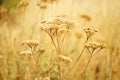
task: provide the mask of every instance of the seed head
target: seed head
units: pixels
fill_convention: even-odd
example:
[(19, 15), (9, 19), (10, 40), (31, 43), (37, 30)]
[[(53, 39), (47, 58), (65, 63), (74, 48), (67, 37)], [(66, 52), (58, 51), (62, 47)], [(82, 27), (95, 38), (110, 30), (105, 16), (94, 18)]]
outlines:
[(96, 49), (100, 47), (100, 44), (97, 42), (90, 42), (86, 43), (85, 47), (89, 48)]
[(89, 51), (91, 48), (92, 52), (96, 50), (96, 52), (98, 52), (104, 48), (105, 48), (105, 45), (101, 43), (97, 42), (89, 42), (85, 44), (85, 46)]
[(41, 25), (41, 29), (46, 31), (48, 33), (52, 35), (56, 34), (57, 32), (57, 35), (59, 31), (60, 32), (68, 31), (74, 27), (75, 27), (74, 22), (71, 21), (71, 20), (64, 18), (59, 17), (55, 17), (53, 18), (49, 18), (42, 21), (41, 22), (40, 27)]
[(34, 48), (37, 47), (39, 45), (39, 41), (37, 40), (25, 40), (24, 42), (23, 40), (21, 44), (25, 46), (26, 47), (28, 47), (32, 49), (36, 49)]
[(98, 32), (98, 30), (94, 28), (90, 27), (85, 28), (83, 29), (87, 36), (87, 38), (89, 38), (94, 34), (97, 32)]

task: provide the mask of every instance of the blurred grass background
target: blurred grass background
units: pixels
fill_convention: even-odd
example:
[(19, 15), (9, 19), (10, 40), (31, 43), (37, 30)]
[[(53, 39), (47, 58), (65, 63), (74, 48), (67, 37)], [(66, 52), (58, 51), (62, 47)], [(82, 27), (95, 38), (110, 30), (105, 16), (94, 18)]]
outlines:
[(6, 8), (8, 8), (6, 9), (10, 12), (14, 12), (17, 4), (20, 0), (0, 0), (0, 5), (2, 5)]
[[(79, 54), (83, 45), (85, 39), (84, 34), (80, 29), (86, 26), (95, 26), (100, 31), (90, 40), (101, 40), (105, 42), (107, 46), (107, 48), (99, 53), (98, 55), (94, 56), (87, 69), (87, 72), (85, 73), (86, 77), (82, 80), (119, 80), (120, 78), (120, 35), (119, 37), (120, 31), (120, 11), (119, 9), (120, 5), (120, 1), (118, 0), (74, 0), (76, 1), (70, 0), (60, 0), (58, 4), (58, 6), (56, 11), (54, 14), (54, 9), (52, 9), (52, 11), (50, 6), (45, 12), (44, 18), (51, 17), (58, 15), (62, 13), (68, 14), (71, 18), (72, 19), (79, 23), (79, 30), (77, 27), (77, 32), (75, 29), (72, 34), (71, 32), (71, 37), (67, 38), (68, 43), (65, 43), (71, 45), (70, 47), (65, 47), (66, 50), (67, 48), (66, 54), (70, 56), (75, 61), (76, 58)], [(37, 0), (29, 0), (30, 4), (27, 8), (25, 12), (23, 10), (16, 8), (17, 2), (18, 4), (20, 0), (0, 0), (0, 6), (4, 6), (7, 10), (8, 11), (4, 13), (0, 13), (1, 18), (0, 19), (0, 80), (29, 80), (31, 79), (27, 77), (31, 74), (28, 74), (26, 66), (27, 65), (26, 60), (21, 60), (19, 53), (21, 49), (20, 43), (22, 40), (29, 39), (37, 39), (41, 41), (41, 45), (47, 50), (45, 54), (43, 56), (44, 59), (42, 60), (44, 63), (49, 60), (49, 56), (52, 51), (50, 46), (51, 46), (49, 37), (44, 33), (40, 32), (39, 27), (40, 18), (41, 14), (41, 10), (39, 13), (39, 9), (35, 6), (35, 1)], [(69, 76), (73, 80), (80, 80), (82, 76), (79, 76), (79, 74), (83, 69), (87, 61), (89, 55), (86, 50), (86, 52), (77, 66), (76, 66), (74, 70)], [(83, 14), (87, 15), (91, 17), (91, 21), (86, 21), (79, 16), (83, 15)], [(74, 36), (74, 32), (75, 33), (78, 32), (83, 35), (83, 37), (79, 39)], [(68, 68), (64, 68), (68, 71), (71, 65), (68, 65)], [(54, 77), (53, 80), (57, 80)]]

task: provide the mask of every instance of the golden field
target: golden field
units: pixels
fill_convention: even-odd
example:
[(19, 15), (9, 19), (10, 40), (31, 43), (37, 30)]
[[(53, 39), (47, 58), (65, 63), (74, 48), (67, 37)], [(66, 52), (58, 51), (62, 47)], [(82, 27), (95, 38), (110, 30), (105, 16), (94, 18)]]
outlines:
[(119, 11), (120, 4), (120, 0), (1, 0), (0, 3), (0, 80), (119, 80), (120, 78), (120, 35), (119, 37), (120, 31), (120, 9)]

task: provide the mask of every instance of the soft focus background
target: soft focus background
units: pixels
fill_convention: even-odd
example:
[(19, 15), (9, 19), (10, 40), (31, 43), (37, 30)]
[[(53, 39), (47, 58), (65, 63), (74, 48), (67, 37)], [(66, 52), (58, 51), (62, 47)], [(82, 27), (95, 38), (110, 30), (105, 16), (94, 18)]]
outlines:
[[(99, 32), (92, 37), (91, 41), (97, 41), (99, 40), (107, 44), (106, 48), (93, 57), (86, 71), (84, 80), (119, 80), (120, 78), (120, 0), (57, 0), (57, 2), (49, 3), (47, 3), (47, 8), (43, 10), (39, 8), (36, 4), (36, 3), (41, 0), (25, 0), (29, 2), (29, 3), (27, 7), (18, 8), (16, 7), (20, 0), (0, 0), (0, 80), (32, 80), (29, 78), (31, 74), (28, 73), (28, 69), (26, 68), (26, 64), (25, 60), (21, 59), (21, 55), (19, 55), (20, 50), (21, 52), (21, 47), (20, 45), (21, 41), (26, 40), (32, 39), (35, 40), (40, 40), (41, 46), (46, 50), (45, 54), (43, 54), (42, 60), (43, 64), (49, 61), (49, 57), (53, 51), (51, 48), (52, 45), (50, 39), (46, 33), (40, 31), (39, 21), (45, 18), (48, 18), (63, 14), (68, 16), (77, 23), (78, 23), (78, 27), (70, 33), (71, 36), (66, 39), (67, 45), (65, 48), (66, 55), (68, 55), (73, 59), (73, 64), (82, 49), (85, 38), (86, 38), (84, 33), (81, 29), (85, 27), (93, 26), (96, 28), (98, 28)], [(70, 74), (69, 77), (73, 80), (80, 80), (81, 76), (79, 75), (82, 71), (84, 67), (87, 62), (89, 55), (86, 50), (81, 60)], [(70, 64), (66, 65), (64, 69), (68, 71), (72, 64), (71, 62)], [(88, 19), (81, 17), (83, 15), (87, 15), (91, 19)], [(58, 79), (54, 78), (50, 80), (56, 80)], [(78, 35), (79, 33), (79, 36), (75, 36)]]

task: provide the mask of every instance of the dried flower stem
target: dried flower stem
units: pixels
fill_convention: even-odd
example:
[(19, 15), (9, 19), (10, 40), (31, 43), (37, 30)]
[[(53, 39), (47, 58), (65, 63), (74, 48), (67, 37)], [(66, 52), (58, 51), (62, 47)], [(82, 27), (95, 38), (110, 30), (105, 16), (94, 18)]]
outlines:
[(89, 63), (90, 63), (91, 60), (94, 53), (94, 50), (93, 50), (89, 58), (84, 70), (82, 73), (83, 75), (85, 73)]
[[(64, 78), (70, 74), (76, 65), (79, 61), (83, 53), (84, 53), (85, 48), (84, 46), (79, 56), (76, 61), (71, 68), (67, 73), (68, 74), (64, 74), (66, 75), (62, 78)], [(88, 39), (86, 39), (85, 43), (87, 43)]]
[[(59, 53), (60, 54), (59, 50), (58, 50), (60, 47), (59, 43), (58, 36), (56, 37), (57, 39), (58, 49), (53, 38), (51, 34), (49, 34), (49, 31), (48, 33), (45, 29), (45, 33), (46, 31), (48, 35), (49, 35), (55, 48), (58, 56)], [(56, 59), (58, 67), (59, 72), (59, 76), (60, 80), (62, 80), (62, 77), (60, 64), (58, 60), (58, 57)]]

